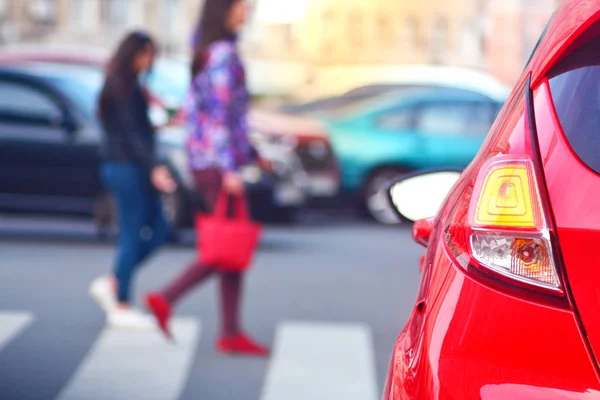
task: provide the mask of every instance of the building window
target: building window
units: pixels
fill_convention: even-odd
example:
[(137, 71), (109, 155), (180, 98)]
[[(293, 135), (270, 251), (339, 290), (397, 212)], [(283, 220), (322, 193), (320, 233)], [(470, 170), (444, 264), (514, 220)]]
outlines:
[(125, 26), (129, 21), (129, 16), (131, 4), (132, 2), (129, 0), (109, 0), (108, 17), (109, 15), (108, 22), (111, 26), (121, 27), (119, 26)]
[(471, 21), (465, 21), (462, 26), (461, 30), (460, 51), (461, 56), (465, 62), (470, 63), (475, 63), (479, 61), (480, 55), (480, 44), (479, 40), (475, 26)]
[(351, 45), (356, 46), (365, 46), (364, 23), (364, 15), (358, 10), (353, 10), (348, 14), (346, 26), (346, 34), (348, 38)]
[(434, 20), (431, 31), (430, 42), (430, 59), (431, 63), (436, 64), (442, 64), (445, 60), (445, 55), (447, 51), (448, 43), (448, 36), (449, 32), (448, 28), (448, 24), (445, 18), (441, 17)]
[(325, 56), (331, 55), (334, 50), (335, 33), (334, 35), (336, 13), (331, 9), (327, 9), (322, 12), (320, 27), (321, 33), (319, 42), (321, 46), (322, 52)]
[(389, 44), (393, 44), (396, 38), (396, 34), (394, 26), (392, 17), (388, 14), (384, 12), (377, 13), (376, 24), (376, 28), (378, 32), (378, 36), (377, 40), (381, 43)]
[(287, 24), (282, 24), (282, 34), (284, 38), (284, 42), (286, 47), (291, 50), (295, 49), (296, 47), (296, 30), (294, 25), (290, 23), (285, 23)]
[(419, 47), (419, 31), (418, 22), (417, 18), (413, 17), (407, 17), (405, 24), (404, 40), (408, 47), (412, 49), (415, 49)]
[(33, 21), (43, 23), (51, 23), (55, 18), (55, 3), (51, 0), (30, 0), (27, 4), (27, 8), (29, 15)]
[(84, 31), (88, 29), (87, 20), (89, 16), (89, 2), (85, 0), (74, 0), (72, 7), (72, 12), (73, 24), (78, 31)]

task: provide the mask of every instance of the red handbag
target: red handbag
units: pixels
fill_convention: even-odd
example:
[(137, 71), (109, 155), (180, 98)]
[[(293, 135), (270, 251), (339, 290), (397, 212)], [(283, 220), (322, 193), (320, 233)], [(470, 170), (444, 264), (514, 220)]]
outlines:
[(222, 191), (219, 195), (212, 215), (197, 215), (196, 220), (196, 225), (198, 236), (198, 247), (200, 260), (203, 265), (211, 265), (223, 270), (232, 271), (242, 271), (247, 269), (251, 262), (260, 238), (262, 226), (250, 220), (248, 210), (244, 196), (234, 196), (234, 217), (228, 218), (229, 193)]

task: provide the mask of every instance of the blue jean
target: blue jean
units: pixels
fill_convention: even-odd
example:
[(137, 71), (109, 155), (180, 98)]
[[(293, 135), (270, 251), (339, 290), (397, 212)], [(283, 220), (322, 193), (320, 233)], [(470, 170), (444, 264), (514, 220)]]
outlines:
[[(105, 162), (101, 167), (101, 177), (103, 182), (113, 195), (117, 210), (119, 225), (118, 249), (114, 271), (118, 284), (118, 301), (122, 303), (129, 302), (131, 289), (130, 289), (133, 276), (140, 264), (158, 248), (168, 240), (170, 233), (170, 228), (163, 215), (162, 205), (159, 193), (152, 186), (148, 173), (144, 168), (136, 164), (123, 162)], [(143, 234), (147, 228), (149, 235)]]

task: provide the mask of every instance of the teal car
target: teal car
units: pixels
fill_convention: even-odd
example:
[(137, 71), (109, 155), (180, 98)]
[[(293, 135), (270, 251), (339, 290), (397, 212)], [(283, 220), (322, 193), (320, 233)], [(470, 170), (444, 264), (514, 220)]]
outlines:
[(381, 222), (392, 222), (385, 206), (387, 185), (390, 179), (400, 174), (416, 170), (445, 167), (464, 169), (478, 152), (505, 99), (491, 97), (468, 90), (444, 88), (410, 88), (393, 92), (339, 109), (323, 118), (328, 130), (341, 172), (341, 186), (344, 192), (355, 196), (362, 211)]

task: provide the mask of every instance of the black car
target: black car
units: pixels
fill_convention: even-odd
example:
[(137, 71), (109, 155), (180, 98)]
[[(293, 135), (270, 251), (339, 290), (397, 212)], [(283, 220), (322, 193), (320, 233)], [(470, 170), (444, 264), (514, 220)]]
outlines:
[[(0, 67), (0, 212), (45, 213), (79, 215), (93, 215), (99, 228), (106, 228), (114, 219), (110, 199), (99, 179), (99, 154), (101, 131), (95, 115), (96, 101), (104, 76), (84, 68), (38, 64)], [(285, 218), (290, 219), (305, 201), (302, 177), (295, 159), (282, 150), (271, 163), (286, 166), (275, 171), (261, 169), (256, 165), (242, 172), (248, 187), (251, 210), (256, 219), (265, 220)], [(183, 135), (174, 128), (164, 132), (158, 131), (159, 151), (166, 157), (180, 184), (179, 192), (165, 198), (167, 216), (176, 227), (192, 223), (191, 210), (200, 205), (187, 171)]]

